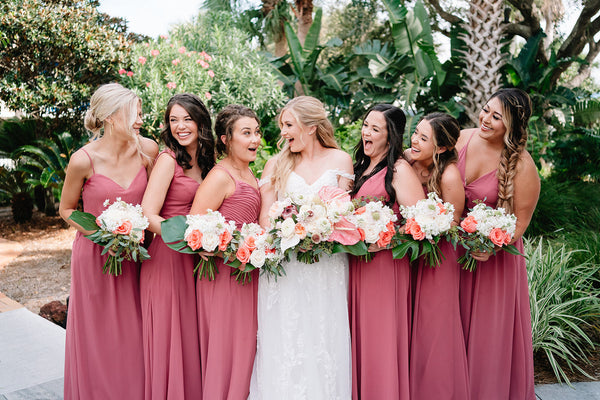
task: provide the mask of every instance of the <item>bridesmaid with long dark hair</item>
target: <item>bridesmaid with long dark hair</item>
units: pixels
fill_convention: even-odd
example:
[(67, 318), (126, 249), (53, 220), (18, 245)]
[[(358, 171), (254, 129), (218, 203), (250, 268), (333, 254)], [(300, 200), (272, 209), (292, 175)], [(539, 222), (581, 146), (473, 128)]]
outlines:
[[(407, 258), (394, 260), (391, 250), (382, 250), (374, 253), (371, 262), (365, 262), (362, 258), (350, 257), (350, 311), (352, 354), (353, 399), (409, 399), (409, 353), (411, 326), (411, 267)], [(411, 166), (402, 156), (402, 141), (406, 120), (403, 111), (392, 105), (380, 104), (370, 109), (365, 116), (361, 132), (361, 140), (356, 147), (354, 170), (356, 181), (352, 194), (355, 198), (384, 198), (398, 215), (398, 205), (411, 206), (424, 197), (421, 185)]]
[(68, 165), (59, 208), (61, 217), (78, 231), (74, 241), (71, 262), (71, 285), (66, 338), (64, 399), (127, 399), (138, 400), (144, 398), (144, 371), (143, 350), (141, 342), (142, 328), (139, 281), (139, 262), (123, 261), (121, 276), (103, 274), (102, 269), (108, 255), (102, 255), (103, 248), (83, 236), (90, 233), (68, 218), (77, 207), (81, 197), (83, 204), (83, 210), (96, 216), (103, 212), (105, 199), (113, 202), (118, 198), (133, 204), (141, 203), (147, 181), (147, 176), (158, 151), (157, 143), (138, 134), (142, 125), (141, 101), (135, 93), (115, 83), (100, 86), (93, 95), (85, 119), (85, 128), (93, 134), (92, 141), (73, 154)]
[[(427, 265), (421, 260), (414, 270), (415, 276), (410, 372), (411, 399), (469, 400), (468, 373), (464, 338), (461, 321), (459, 299), (460, 267), (457, 261), (457, 252), (447, 240), (441, 240), (438, 244), (444, 257), (436, 268)], [(454, 224), (458, 224), (464, 208), (464, 190), (460, 173), (456, 165), (458, 155), (455, 146), (460, 133), (459, 122), (451, 116), (443, 113), (432, 113), (424, 117), (419, 123), (411, 138), (411, 147), (405, 152), (422, 185), (425, 193), (434, 192), (445, 202), (454, 204)]]
[[(205, 400), (220, 399), (244, 399), (248, 397), (252, 368), (256, 351), (257, 327), (257, 298), (258, 270), (251, 271), (251, 281), (244, 284), (238, 283), (231, 274), (232, 269), (223, 263), (222, 259), (216, 258), (217, 273), (212, 281), (199, 275), (197, 282), (198, 327), (201, 359), (201, 391), (196, 396)], [(251, 109), (238, 105), (228, 105), (216, 116), (215, 131), (217, 138), (217, 152), (224, 157), (212, 170), (197, 190), (190, 214), (204, 214), (209, 209), (219, 211), (228, 221), (233, 220), (239, 230), (244, 223), (258, 223), (261, 199), (256, 179), (249, 167), (249, 163), (255, 161), (261, 141), (259, 119)]]
[(210, 115), (204, 104), (196, 95), (183, 93), (173, 96), (167, 105), (161, 137), (166, 147), (157, 158), (142, 203), (143, 210), (149, 221), (149, 230), (157, 235), (148, 248), (151, 258), (142, 264), (140, 278), (145, 374), (145, 399), (191, 399), (196, 397), (200, 390), (200, 360), (195, 295), (194, 256), (177, 252), (166, 246), (161, 237), (161, 222), (168, 218), (189, 213), (197, 188), (215, 164), (215, 157)]
[[(471, 398), (475, 400), (535, 399), (534, 386), (532, 337), (527, 276), (524, 257), (498, 250), (495, 255), (480, 253), (472, 254), (479, 261), (474, 272), (462, 271), (461, 276), (461, 313), (466, 342)], [(540, 182), (537, 169), (531, 156), (526, 149), (528, 120), (531, 115), (531, 101), (528, 95), (520, 89), (500, 89), (487, 101), (479, 115), (479, 127), (462, 131), (456, 147), (459, 152), (458, 166), (465, 186), (466, 207), (473, 207), (473, 200), (481, 200), (491, 207), (503, 207), (507, 212), (516, 214), (517, 224), (512, 242), (522, 253), (523, 249), (522, 237), (532, 217), (540, 193)]]

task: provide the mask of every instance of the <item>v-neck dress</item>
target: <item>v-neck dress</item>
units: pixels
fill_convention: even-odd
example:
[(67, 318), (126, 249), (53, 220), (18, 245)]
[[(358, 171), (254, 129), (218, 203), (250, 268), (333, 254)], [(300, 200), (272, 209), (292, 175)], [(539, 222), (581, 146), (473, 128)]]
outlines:
[[(144, 371), (139, 281), (139, 263), (131, 261), (122, 261), (122, 275), (114, 276), (101, 272), (107, 256), (101, 254), (104, 249), (77, 232), (73, 245), (71, 261), (71, 285), (67, 324), (64, 387), (64, 398), (91, 400), (122, 399), (141, 400), (144, 396)], [(119, 197), (126, 202), (140, 205), (147, 183), (147, 173), (142, 165), (128, 188), (124, 188), (105, 175), (94, 173), (82, 186), (83, 211), (99, 216), (105, 208), (102, 203), (107, 199), (112, 203)]]
[[(194, 399), (200, 391), (200, 355), (199, 351), (194, 269), (195, 255), (179, 253), (167, 247), (161, 236), (156, 235), (148, 249), (151, 259), (143, 262), (140, 274), (140, 281), (145, 367), (145, 399), (172, 400)], [(183, 168), (175, 162), (175, 171), (159, 215), (165, 219), (180, 215), (188, 215), (199, 183), (184, 174)], [(165, 150), (171, 157), (175, 158), (174, 152)]]
[[(471, 399), (499, 400), (514, 399), (535, 400), (531, 320), (526, 266), (524, 257), (500, 251), (485, 262), (478, 262), (475, 272), (461, 271), (460, 293), (461, 315), (466, 343)], [(470, 140), (459, 152), (459, 160), (457, 164), (464, 182), (466, 199), (465, 214), (474, 206), (474, 199), (482, 200), (491, 207), (496, 207), (498, 199), (498, 182), (495, 170), (467, 184), (465, 176), (467, 153)], [(523, 242), (520, 238), (515, 244), (519, 251), (523, 252)]]

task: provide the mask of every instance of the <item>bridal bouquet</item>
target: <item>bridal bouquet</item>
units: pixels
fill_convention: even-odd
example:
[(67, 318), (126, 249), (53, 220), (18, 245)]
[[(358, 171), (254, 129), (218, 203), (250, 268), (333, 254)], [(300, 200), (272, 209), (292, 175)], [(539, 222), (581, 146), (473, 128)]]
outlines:
[(330, 186), (323, 186), (317, 194), (310, 196), (296, 195), (274, 203), (269, 212), (271, 223), (272, 232), (276, 238), (276, 244), (285, 256), (290, 256), (288, 250), (295, 249), (298, 261), (309, 263), (318, 262), (321, 254), (332, 254), (336, 243), (343, 246), (350, 246), (357, 245), (360, 241), (360, 234), (357, 227), (347, 219), (354, 213), (354, 206), (348, 193), (339, 188)]
[(393, 252), (394, 258), (403, 258), (410, 249), (411, 253), (411, 262), (420, 256), (424, 256), (426, 264), (433, 268), (439, 265), (443, 256), (438, 245), (439, 240), (444, 236), (451, 237), (455, 231), (452, 225), (454, 214), (454, 206), (450, 203), (442, 201), (436, 193), (431, 192), (427, 194), (427, 199), (420, 200), (413, 206), (400, 206), (401, 215), (406, 219), (404, 233), (396, 236), (400, 244), (393, 248)]
[(471, 271), (475, 270), (477, 266), (477, 261), (471, 255), (471, 251), (486, 251), (492, 254), (496, 253), (495, 246), (500, 247), (511, 254), (517, 255), (521, 254), (514, 245), (509, 245), (514, 235), (517, 220), (515, 215), (506, 213), (505, 209), (501, 208), (494, 209), (486, 205), (482, 202), (479, 202), (471, 209), (466, 218), (461, 221), (459, 229), (461, 233), (460, 244), (467, 250), (465, 254), (457, 260), (463, 265), (463, 269)]
[[(227, 221), (218, 211), (214, 211), (209, 209), (206, 214), (199, 215), (176, 216), (161, 222), (161, 233), (163, 240), (167, 246), (177, 251), (190, 254), (203, 252), (225, 251), (232, 239), (234, 230), (236, 226), (234, 221)], [(219, 272), (215, 266), (214, 256), (209, 256), (206, 261), (201, 257), (193, 272), (199, 271), (200, 280), (207, 276), (209, 280), (215, 280), (215, 273)]]
[(150, 258), (148, 252), (142, 245), (144, 238), (144, 231), (148, 226), (148, 219), (143, 215), (141, 206), (127, 203), (118, 198), (111, 205), (108, 199), (102, 204), (107, 208), (97, 217), (89, 213), (82, 212), (75, 210), (69, 218), (87, 230), (96, 232), (85, 236), (93, 242), (103, 247), (102, 256), (110, 251), (115, 255), (109, 254), (103, 267), (103, 273), (117, 276), (122, 273), (122, 260), (144, 261)]
[(233, 238), (224, 254), (225, 263), (236, 270), (231, 274), (235, 276), (237, 281), (243, 284), (251, 280), (250, 272), (255, 269), (260, 269), (264, 273), (269, 273), (279, 277), (282, 274), (279, 265), (281, 258), (281, 254), (275, 246), (273, 237), (262, 228), (259, 224), (253, 223), (244, 223), (241, 229), (234, 231)]
[[(365, 243), (365, 248), (372, 244), (376, 244), (380, 247), (384, 248), (389, 246), (396, 232), (395, 222), (397, 221), (397, 217), (392, 209), (381, 202), (380, 200), (366, 202), (362, 201), (349, 219), (357, 228), (360, 235), (360, 240)], [(369, 253), (362, 254), (369, 259)]]

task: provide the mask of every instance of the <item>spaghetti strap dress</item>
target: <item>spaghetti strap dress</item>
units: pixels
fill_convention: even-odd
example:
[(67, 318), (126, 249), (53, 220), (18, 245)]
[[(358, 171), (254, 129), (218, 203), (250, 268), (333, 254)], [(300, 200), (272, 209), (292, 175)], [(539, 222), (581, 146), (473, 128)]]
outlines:
[[(504, 400), (508, 399), (535, 400), (531, 318), (525, 257), (500, 251), (485, 262), (478, 262), (475, 272), (461, 271), (460, 294), (461, 315), (465, 337), (471, 396), (472, 400)], [(458, 165), (465, 186), (465, 213), (474, 206), (474, 199), (482, 200), (491, 207), (496, 207), (498, 199), (498, 182), (495, 170), (467, 184), (465, 179), (466, 159), (469, 142), (460, 150)], [(523, 242), (520, 238), (514, 245), (523, 253)]]
[[(251, 281), (244, 284), (238, 283), (231, 274), (232, 268), (224, 264), (221, 258), (215, 256), (215, 263), (219, 272), (211, 282), (206, 278), (197, 280), (196, 292), (202, 377), (202, 389), (197, 398), (208, 400), (245, 400), (248, 396), (253, 363), (256, 351), (257, 331), (257, 304), (258, 270), (251, 271)], [(245, 223), (258, 223), (261, 197), (258, 189), (245, 182), (236, 179), (224, 168), (218, 165), (214, 168), (220, 168), (226, 171), (236, 183), (235, 192), (223, 201), (218, 210), (226, 219), (235, 221), (238, 229)]]
[(413, 322), (412, 329), (410, 372), (411, 400), (469, 400), (468, 370), (464, 337), (460, 314), (459, 290), (461, 267), (457, 261), (458, 255), (451, 243), (443, 239), (438, 244), (443, 256), (440, 266), (430, 267), (421, 260), (416, 267), (416, 278), (414, 284)]
[[(410, 398), (409, 373), (409, 353), (411, 326), (411, 266), (408, 258), (394, 260), (390, 249), (373, 253), (372, 261), (366, 262), (359, 257), (349, 256), (350, 277), (349, 282), (349, 309), (351, 329), (352, 359), (352, 399), (393, 399), (401, 400)], [(389, 199), (384, 183), (386, 167), (368, 179), (361, 187), (355, 197), (373, 197)], [(398, 215), (398, 206), (395, 202), (393, 209)]]
[[(161, 236), (157, 235), (148, 248), (151, 259), (143, 262), (141, 267), (140, 278), (145, 374), (145, 398), (158, 400), (173, 399), (195, 399), (200, 391), (200, 357), (198, 335), (194, 269), (195, 255), (179, 253), (166, 246)], [(188, 214), (194, 199), (195, 193), (199, 185), (197, 181), (185, 175), (182, 167), (175, 162), (174, 174), (159, 215), (166, 219), (175, 216)], [(175, 158), (173, 151), (165, 150), (166, 153)]]
[[(131, 261), (122, 261), (122, 275), (116, 276), (105, 274), (101, 271), (108, 255), (101, 255), (103, 248), (77, 232), (73, 245), (71, 261), (71, 283), (66, 336), (64, 399), (104, 400), (109, 399), (144, 399), (144, 370), (139, 281), (139, 263)], [(143, 165), (128, 188), (124, 188), (105, 175), (95, 173), (92, 162), (93, 175), (83, 184), (82, 195), (84, 211), (97, 216), (106, 208), (102, 205), (106, 199), (113, 203), (119, 196), (123, 201), (133, 204), (141, 203), (147, 182), (146, 170)]]

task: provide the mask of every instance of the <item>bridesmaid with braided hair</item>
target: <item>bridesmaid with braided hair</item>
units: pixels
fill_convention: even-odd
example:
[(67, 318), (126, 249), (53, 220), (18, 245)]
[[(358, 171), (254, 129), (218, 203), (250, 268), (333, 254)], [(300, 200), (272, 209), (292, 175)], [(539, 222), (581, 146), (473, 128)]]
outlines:
[[(461, 315), (465, 337), (471, 399), (499, 400), (504, 399), (535, 400), (534, 383), (532, 337), (527, 277), (524, 257), (509, 254), (499, 249), (495, 256), (485, 252), (472, 254), (478, 261), (477, 269), (473, 272), (462, 271), (460, 287)], [(459, 155), (458, 165), (464, 184), (466, 201), (465, 212), (474, 205), (474, 200), (481, 200), (491, 207), (501, 207), (517, 216), (516, 230), (512, 242), (522, 253), (523, 249), (522, 236), (529, 224), (539, 196), (540, 182), (536, 167), (532, 158), (525, 148), (527, 140), (527, 126), (531, 111), (531, 102), (529, 96), (519, 88), (500, 89), (492, 95), (479, 114), (479, 127), (462, 131), (457, 144)]]

